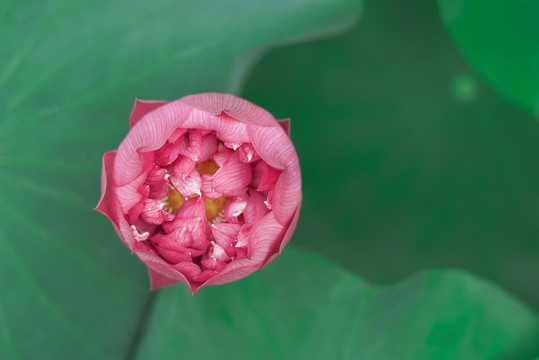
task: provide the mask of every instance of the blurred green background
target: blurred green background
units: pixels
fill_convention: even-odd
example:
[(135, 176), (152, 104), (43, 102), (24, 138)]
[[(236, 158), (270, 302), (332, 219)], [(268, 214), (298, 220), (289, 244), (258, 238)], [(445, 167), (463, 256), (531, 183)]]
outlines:
[(293, 242), (328, 255), (373, 282), (393, 282), (424, 268), (462, 268), (497, 282), (539, 311), (539, 162), (539, 123), (533, 115), (504, 99), (484, 82), (467, 63), (444, 29), (436, 3), (428, 0), (409, 2), (383, 0), (365, 3), (361, 20), (348, 34), (332, 38), (275, 50), (263, 58), (250, 77), (243, 96), (272, 111), (276, 117), (292, 117), (292, 137), (300, 157), (303, 175), (304, 201), (301, 220)]
[[(7, 0), (0, 3), (0, 284), (0, 359), (153, 359), (157, 358), (314, 359), (491, 359), (530, 360), (539, 356), (539, 214), (538, 165), (539, 41), (539, 4), (532, 1), (449, 0), (404, 2), (395, 0), (256, 0), (159, 0), (81, 1), (53, 0), (41, 2)], [(98, 202), (102, 153), (117, 147), (128, 131), (128, 117), (135, 98), (173, 100), (194, 92), (234, 92), (271, 111), (277, 118), (292, 118), (292, 136), (302, 165), (304, 202), (298, 227), (290, 245), (270, 266), (234, 284), (206, 288), (192, 297), (183, 284), (150, 293), (145, 266), (122, 245), (108, 220), (90, 209)]]

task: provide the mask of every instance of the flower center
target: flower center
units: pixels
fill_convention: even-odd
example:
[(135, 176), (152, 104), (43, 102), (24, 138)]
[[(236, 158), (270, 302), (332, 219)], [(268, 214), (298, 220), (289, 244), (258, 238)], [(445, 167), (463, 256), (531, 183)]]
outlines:
[(196, 166), (198, 172), (202, 174), (214, 175), (217, 171), (219, 168), (213, 159), (209, 159), (209, 160), (199, 163)]
[[(227, 203), (228, 197), (222, 196), (216, 199), (210, 199), (203, 196), (206, 208), (206, 217), (210, 223), (219, 223), (225, 221), (224, 214), (224, 209)], [(164, 208), (167, 212), (172, 214), (177, 212), (186, 201), (177, 190), (170, 186), (166, 197), (162, 200), (165, 204)], [(196, 165), (198, 172), (206, 174), (213, 175), (219, 168), (214, 160), (210, 159)], [(194, 195), (191, 197), (196, 197), (199, 195)]]
[(209, 222), (213, 224), (214, 223), (219, 223), (225, 221), (224, 213), (224, 209), (228, 199), (228, 197), (222, 196), (214, 200), (204, 197), (206, 209), (206, 216)]
[(178, 191), (176, 191), (173, 187), (169, 185), (167, 196), (162, 200), (165, 205), (164, 210), (171, 214), (172, 214), (176, 213), (179, 209), (185, 202), (185, 200)]

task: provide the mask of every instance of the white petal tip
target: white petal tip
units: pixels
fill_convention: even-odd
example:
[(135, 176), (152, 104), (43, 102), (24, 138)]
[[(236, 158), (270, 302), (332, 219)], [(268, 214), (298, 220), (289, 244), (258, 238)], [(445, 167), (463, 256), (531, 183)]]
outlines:
[(240, 210), (239, 210), (233, 213), (232, 215), (233, 217), (237, 217), (241, 215), (244, 211), (244, 209)]

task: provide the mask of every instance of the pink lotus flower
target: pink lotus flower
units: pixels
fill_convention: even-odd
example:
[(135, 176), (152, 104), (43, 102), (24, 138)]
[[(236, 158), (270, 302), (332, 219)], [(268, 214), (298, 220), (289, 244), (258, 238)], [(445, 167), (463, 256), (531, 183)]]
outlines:
[(117, 150), (105, 153), (103, 159), (101, 198), (96, 209), (109, 217), (122, 241), (148, 266), (152, 290), (184, 281), (194, 295), (203, 286), (227, 283), (244, 277), (268, 264), (280, 253), (289, 240), (296, 226), (302, 198), (300, 169), (296, 152), (288, 136), (289, 120), (278, 121), (265, 110), (243, 99), (228, 94), (209, 93), (188, 96), (173, 102), (149, 101), (137, 100), (130, 118), (130, 131)]

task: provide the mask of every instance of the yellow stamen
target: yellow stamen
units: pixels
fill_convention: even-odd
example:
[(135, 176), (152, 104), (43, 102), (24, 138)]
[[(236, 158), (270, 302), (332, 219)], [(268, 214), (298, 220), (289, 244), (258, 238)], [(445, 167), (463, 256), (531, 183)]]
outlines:
[(185, 200), (178, 191), (177, 191), (171, 186), (170, 185), (168, 191), (167, 196), (162, 200), (165, 204), (164, 210), (172, 214), (177, 212), (181, 206), (185, 203)]
[[(216, 199), (209, 199), (203, 196), (205, 202), (206, 212), (206, 217), (210, 223), (221, 221), (223, 220), (224, 209), (228, 199), (226, 196), (222, 196)], [(177, 190), (170, 186), (167, 195), (163, 200), (165, 204), (164, 210), (172, 214), (176, 213), (186, 201)], [(213, 175), (219, 168), (213, 159), (211, 159), (196, 165), (197, 171), (200, 173)], [(194, 195), (189, 198), (195, 197), (199, 195)]]
[(212, 223), (221, 215), (222, 216), (225, 206), (227, 202), (228, 198), (224, 196), (222, 196), (214, 200), (204, 197), (206, 209), (206, 215), (209, 222)]
[(207, 174), (212, 175), (216, 173), (216, 172), (219, 168), (213, 159), (211, 159), (197, 164), (196, 167), (198, 172), (202, 174)]

